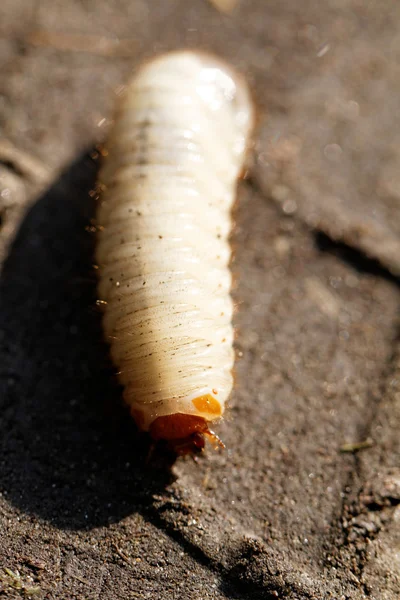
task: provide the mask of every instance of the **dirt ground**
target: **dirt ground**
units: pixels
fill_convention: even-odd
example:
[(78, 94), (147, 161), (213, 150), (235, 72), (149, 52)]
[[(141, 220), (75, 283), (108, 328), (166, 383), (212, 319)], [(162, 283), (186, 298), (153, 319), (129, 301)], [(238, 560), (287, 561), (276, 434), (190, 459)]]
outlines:
[[(399, 339), (400, 209), (400, 4), (394, 0), (367, 3), (363, 0), (240, 0), (230, 13), (223, 14), (208, 0), (2, 0), (0, 10), (0, 244), (3, 258), (12, 239), (0, 282), (0, 598), (203, 600), (243, 599), (392, 600), (400, 597), (400, 356)], [(205, 48), (227, 58), (246, 75), (253, 89), (259, 116), (248, 178), (241, 184), (233, 238), (237, 340), (236, 385), (226, 417), (217, 430), (228, 448), (223, 452), (209, 451), (196, 463), (159, 450), (151, 454), (148, 438), (138, 434), (122, 404), (101, 332), (92, 261), (94, 235), (86, 230), (95, 209), (90, 194), (98, 166), (91, 150), (107, 133), (118, 88), (143, 59), (163, 50), (185, 46)]]

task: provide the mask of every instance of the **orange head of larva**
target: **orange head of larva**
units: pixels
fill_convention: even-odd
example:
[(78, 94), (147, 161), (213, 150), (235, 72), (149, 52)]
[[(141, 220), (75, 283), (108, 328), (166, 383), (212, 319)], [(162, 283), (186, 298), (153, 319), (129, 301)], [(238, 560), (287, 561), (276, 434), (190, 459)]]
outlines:
[[(209, 423), (222, 415), (222, 407), (219, 401), (209, 393), (204, 393), (190, 400), (197, 414), (192, 414), (184, 412), (178, 412), (157, 417), (148, 426), (145, 415), (142, 409), (131, 407), (131, 413), (139, 429), (149, 431), (155, 441), (164, 440), (178, 455), (191, 454), (196, 454), (202, 451), (205, 445), (205, 438), (209, 439), (215, 448), (220, 447), (224, 449), (224, 445), (215, 433), (209, 429)], [(219, 391), (212, 389), (213, 394), (217, 395)]]
[(157, 417), (150, 426), (150, 434), (154, 440), (166, 440), (171, 448), (179, 455), (194, 454), (201, 452), (205, 445), (205, 435), (212, 442), (215, 447), (220, 447), (224, 448), (224, 445), (217, 435), (209, 429), (207, 420), (202, 417), (194, 415), (179, 413)]

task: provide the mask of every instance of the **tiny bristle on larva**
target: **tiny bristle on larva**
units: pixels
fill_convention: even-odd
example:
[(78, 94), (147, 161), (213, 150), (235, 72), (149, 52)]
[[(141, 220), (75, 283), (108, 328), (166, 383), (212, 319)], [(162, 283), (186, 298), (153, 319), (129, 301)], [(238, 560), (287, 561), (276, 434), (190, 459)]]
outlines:
[(231, 210), (235, 199), (237, 180), (241, 173), (253, 120), (253, 107), (248, 89), (242, 77), (218, 58), (198, 52), (182, 51), (162, 55), (145, 64), (128, 83), (118, 104), (113, 127), (104, 146), (105, 150), (99, 180), (100, 198), (98, 202), (97, 221), (99, 225), (96, 259), (99, 276), (98, 292), (104, 306), (103, 326), (106, 339), (111, 340), (111, 355), (124, 388), (124, 398), (140, 429), (150, 432), (155, 439), (167, 439), (180, 451), (193, 451), (204, 446), (203, 435), (214, 436), (209, 430), (209, 423), (221, 417), (232, 388), (233, 339), (229, 236), (231, 228)]

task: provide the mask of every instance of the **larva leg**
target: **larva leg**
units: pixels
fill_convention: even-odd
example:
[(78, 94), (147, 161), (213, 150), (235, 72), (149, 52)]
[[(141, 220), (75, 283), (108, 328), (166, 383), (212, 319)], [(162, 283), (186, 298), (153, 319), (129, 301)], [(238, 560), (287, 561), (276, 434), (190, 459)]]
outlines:
[(99, 266), (99, 297), (106, 303), (103, 323), (106, 337), (111, 343), (111, 355), (118, 368), (120, 381), (124, 386), (124, 397), (140, 429), (149, 432), (155, 440), (166, 439), (179, 452), (195, 452), (203, 448), (205, 436), (216, 445), (222, 444), (209, 428), (209, 424), (222, 416), (232, 385), (233, 350), (232, 303), (230, 296), (231, 277), (228, 267), (231, 253), (228, 238), (231, 227), (231, 210), (236, 194), (236, 182), (242, 170), (253, 118), (252, 106), (247, 88), (239, 76), (219, 60), (201, 53), (184, 51), (164, 55), (146, 64), (128, 85), (118, 107), (114, 126), (104, 148), (104, 159), (99, 185), (101, 192), (97, 217), (99, 228), (96, 260)]

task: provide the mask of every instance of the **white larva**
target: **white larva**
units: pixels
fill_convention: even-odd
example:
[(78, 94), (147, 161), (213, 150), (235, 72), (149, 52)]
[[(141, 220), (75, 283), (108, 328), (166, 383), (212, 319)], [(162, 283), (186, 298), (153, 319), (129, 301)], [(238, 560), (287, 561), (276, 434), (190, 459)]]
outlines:
[(110, 342), (112, 359), (119, 369), (119, 378), (124, 387), (124, 397), (139, 427), (150, 432), (154, 439), (167, 439), (178, 449), (191, 451), (204, 446), (204, 435), (211, 434), (207, 424), (221, 416), (232, 388), (233, 346), (231, 275), (228, 266), (231, 254), (228, 238), (231, 228), (231, 211), (253, 121), (253, 108), (248, 90), (242, 79), (220, 60), (201, 53), (183, 51), (163, 55), (146, 64), (128, 84), (118, 107), (113, 127), (104, 150), (105, 159), (100, 175), (101, 195), (97, 217), (100, 228), (96, 256), (99, 267), (99, 297), (106, 303), (103, 324), (106, 337)]

